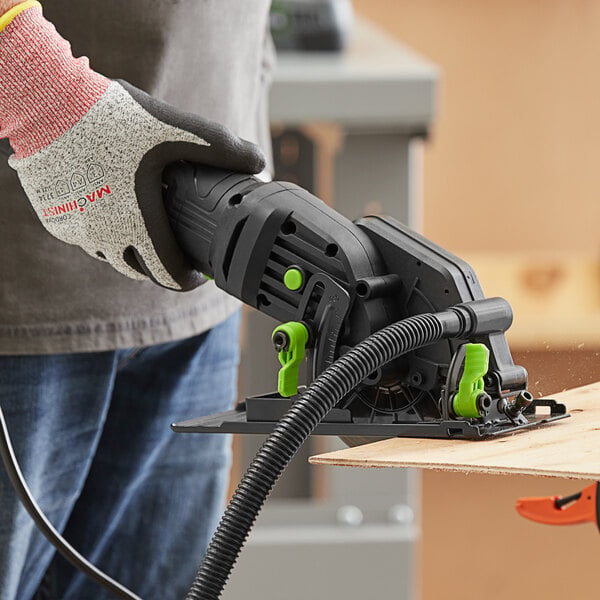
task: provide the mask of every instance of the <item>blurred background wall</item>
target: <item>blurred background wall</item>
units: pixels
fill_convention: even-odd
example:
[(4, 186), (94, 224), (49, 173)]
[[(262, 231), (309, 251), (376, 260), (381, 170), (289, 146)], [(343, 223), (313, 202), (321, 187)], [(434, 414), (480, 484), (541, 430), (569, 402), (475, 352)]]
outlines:
[[(531, 250), (600, 253), (599, 229), (600, 217), (600, 112), (598, 99), (600, 92), (600, 3), (588, 0), (507, 0), (500, 2), (469, 0), (354, 0), (355, 9), (442, 67), (439, 109), (432, 138), (425, 150), (425, 232), (443, 245), (459, 251), (496, 250)], [(472, 231), (476, 219), (485, 223), (485, 230)]]
[[(513, 304), (516, 316), (510, 340), (517, 361), (529, 368), (534, 393), (547, 394), (600, 379), (600, 3), (589, 0), (506, 0), (502, 2), (467, 0), (354, 0), (355, 10), (442, 67), (438, 114), (430, 138), (424, 145), (423, 232), (437, 243), (468, 259), (478, 273), (487, 295), (505, 295)], [(565, 494), (580, 490), (586, 482), (532, 478), (423, 473), (423, 532), (421, 550), (421, 587), (423, 600), (526, 598), (597, 598), (595, 573), (600, 542), (594, 526), (551, 528), (524, 522), (514, 511), (514, 499), (524, 495)]]

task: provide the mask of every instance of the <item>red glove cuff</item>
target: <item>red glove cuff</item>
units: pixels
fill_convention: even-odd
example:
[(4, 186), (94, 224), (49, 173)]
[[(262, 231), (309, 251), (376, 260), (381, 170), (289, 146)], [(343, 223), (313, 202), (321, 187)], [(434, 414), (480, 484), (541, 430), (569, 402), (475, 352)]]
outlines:
[(15, 152), (16, 158), (23, 158), (34, 154), (50, 144), (81, 119), (105, 92), (110, 84), (109, 80), (91, 70), (87, 57), (74, 58), (69, 43), (60, 36), (53, 25), (45, 19), (39, 6), (33, 6), (20, 14), (0, 32), (0, 138), (8, 137)]

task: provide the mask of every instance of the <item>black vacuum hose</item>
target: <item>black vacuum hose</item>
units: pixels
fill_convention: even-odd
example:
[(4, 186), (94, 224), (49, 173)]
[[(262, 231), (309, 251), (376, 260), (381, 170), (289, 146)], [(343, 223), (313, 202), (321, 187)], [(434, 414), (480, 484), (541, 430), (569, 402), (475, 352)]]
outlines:
[[(506, 331), (512, 320), (512, 312), (507, 302), (500, 298), (491, 298), (458, 305), (442, 312), (411, 317), (387, 327), (372, 335), (346, 353), (322, 373), (298, 399), (275, 427), (261, 448), (245, 474), (228, 506), (214, 535), (185, 600), (218, 600), (255, 520), (272, 488), (287, 465), (318, 424), (339, 401), (374, 371), (403, 354), (446, 338), (462, 338)], [(65, 557), (90, 577), (119, 598), (140, 600), (135, 594), (103, 573), (72, 548), (53, 527), (39, 508), (25, 482), (15, 457), (3, 414), (0, 408), (0, 455), (15, 489), (39, 528)]]
[(471, 328), (471, 319), (467, 311), (457, 307), (444, 312), (414, 316), (389, 326), (372, 335), (346, 353), (320, 374), (283, 417), (266, 440), (240, 482), (222, 518), (199, 568), (186, 600), (218, 600), (250, 531), (272, 488), (288, 464), (315, 428), (334, 406), (370, 374), (400, 355), (449, 337), (459, 337)]

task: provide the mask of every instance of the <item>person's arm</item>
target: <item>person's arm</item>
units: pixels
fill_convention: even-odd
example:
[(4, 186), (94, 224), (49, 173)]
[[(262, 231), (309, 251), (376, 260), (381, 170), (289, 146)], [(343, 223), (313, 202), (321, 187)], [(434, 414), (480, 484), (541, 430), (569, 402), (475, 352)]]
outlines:
[(257, 147), (237, 137), (220, 125), (192, 114), (182, 113), (124, 82), (111, 81), (92, 70), (86, 57), (74, 58), (69, 44), (43, 16), (41, 5), (33, 0), (17, 3), (12, 0), (0, 0), (0, 7), (17, 4), (3, 14), (4, 25), (0, 27), (0, 138), (8, 138), (15, 153), (8, 162), (17, 172), (24, 189), (44, 227), (58, 239), (79, 246), (92, 256), (105, 261), (124, 274), (137, 279), (150, 279), (171, 289), (190, 289), (202, 282), (200, 275), (192, 270), (176, 243), (162, 203), (161, 173), (168, 163), (180, 160), (201, 163), (230, 170), (252, 173), (261, 172), (265, 159)]

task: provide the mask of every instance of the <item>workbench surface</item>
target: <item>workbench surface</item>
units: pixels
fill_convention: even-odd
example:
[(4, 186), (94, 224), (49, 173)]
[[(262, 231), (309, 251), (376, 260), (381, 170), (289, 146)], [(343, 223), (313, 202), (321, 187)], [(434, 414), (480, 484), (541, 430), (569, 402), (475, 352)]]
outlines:
[(565, 404), (571, 417), (531, 430), (480, 441), (434, 439), (394, 438), (366, 445), (314, 456), (309, 461), (314, 464), (361, 467), (411, 467), (449, 471), (508, 474), (523, 474), (582, 479), (600, 479), (600, 381), (593, 384), (547, 396)]

